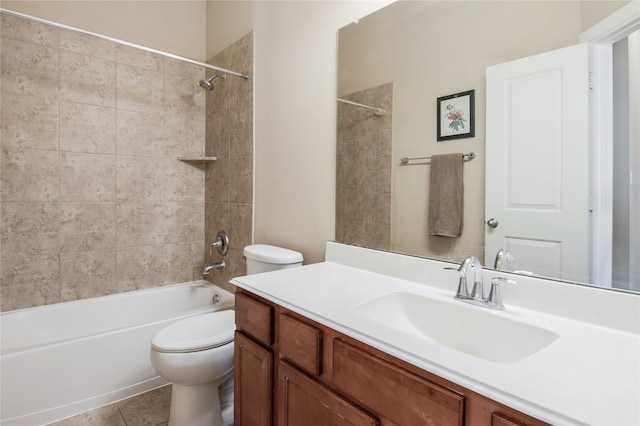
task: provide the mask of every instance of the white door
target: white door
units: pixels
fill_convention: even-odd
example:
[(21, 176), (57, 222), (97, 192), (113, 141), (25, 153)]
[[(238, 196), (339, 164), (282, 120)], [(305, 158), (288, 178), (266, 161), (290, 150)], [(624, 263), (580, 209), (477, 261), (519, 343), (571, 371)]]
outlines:
[(589, 77), (590, 47), (587, 43), (488, 67), (486, 80), (486, 181), (485, 214), (485, 264), (492, 268), (497, 250), (508, 249), (513, 257), (508, 269), (532, 272), (539, 275), (589, 283), (590, 234), (589, 211)]

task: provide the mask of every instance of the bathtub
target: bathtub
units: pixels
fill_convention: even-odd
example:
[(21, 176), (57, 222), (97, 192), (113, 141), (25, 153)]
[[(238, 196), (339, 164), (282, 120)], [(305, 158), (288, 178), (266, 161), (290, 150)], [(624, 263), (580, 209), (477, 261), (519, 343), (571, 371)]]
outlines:
[[(204, 280), (155, 288), (13, 311), (0, 314), (1, 339), (0, 372), (1, 426), (46, 424), (139, 394), (168, 383), (156, 373), (149, 361), (150, 340), (159, 330), (180, 319), (215, 310), (234, 309), (234, 295)], [(215, 293), (221, 297), (218, 303), (211, 303)]]

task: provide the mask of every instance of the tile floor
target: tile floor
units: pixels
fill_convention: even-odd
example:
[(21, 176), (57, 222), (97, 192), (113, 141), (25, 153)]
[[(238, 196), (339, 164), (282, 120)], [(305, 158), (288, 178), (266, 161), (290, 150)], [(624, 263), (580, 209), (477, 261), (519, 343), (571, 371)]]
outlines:
[(128, 399), (90, 411), (78, 415), (61, 421), (50, 424), (49, 426), (167, 426), (169, 417), (171, 390), (171, 385), (162, 387)]

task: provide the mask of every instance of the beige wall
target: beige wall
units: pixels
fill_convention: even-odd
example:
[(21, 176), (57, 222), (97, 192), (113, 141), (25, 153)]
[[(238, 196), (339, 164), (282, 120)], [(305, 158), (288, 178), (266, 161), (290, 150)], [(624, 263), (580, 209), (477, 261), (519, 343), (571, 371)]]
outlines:
[(306, 264), (324, 260), (324, 243), (334, 238), (335, 214), (336, 94), (336, 31), (354, 18), (359, 18), (389, 2), (336, 1), (282, 2), (230, 2), (212, 1), (207, 6), (207, 44), (210, 55), (252, 29), (255, 39), (255, 226), (254, 230), (255, 242), (280, 245), (303, 252)]
[[(202, 61), (206, 60), (206, 0), (127, 1), (54, 1), (2, 0), (2, 8), (92, 32), (189, 58)], [(237, 40), (241, 35), (230, 41)]]
[(583, 32), (607, 16), (619, 9), (632, 0), (614, 1), (616, 0), (606, 0), (604, 1), (582, 1), (581, 10), (581, 29)]

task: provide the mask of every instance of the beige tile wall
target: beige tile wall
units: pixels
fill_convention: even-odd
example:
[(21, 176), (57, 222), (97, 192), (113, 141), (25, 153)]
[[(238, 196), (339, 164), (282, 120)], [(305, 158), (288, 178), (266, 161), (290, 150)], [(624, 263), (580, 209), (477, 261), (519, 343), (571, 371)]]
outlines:
[[(177, 161), (177, 156), (200, 156), (204, 154), (205, 122), (205, 93), (197, 83), (206, 74), (201, 67), (82, 34), (2, 14), (1, 33), (1, 152), (0, 177), (1, 307), (4, 311), (199, 279), (205, 239), (209, 240), (212, 232), (204, 233), (205, 211), (205, 166)], [(242, 171), (241, 190), (252, 190), (245, 177), (250, 171)], [(243, 151), (239, 167), (248, 167), (247, 152)], [(236, 84), (229, 78), (227, 86)]]
[[(223, 230), (228, 234), (230, 241), (230, 249), (225, 259), (227, 266), (224, 271), (213, 271), (207, 279), (232, 291), (234, 287), (228, 284), (229, 279), (246, 273), (242, 257), (243, 248), (253, 242), (253, 78), (246, 80), (228, 76), (225, 81), (213, 79), (215, 90), (207, 93), (206, 112), (206, 154), (218, 157), (216, 162), (208, 165), (205, 186), (205, 242), (209, 244), (213, 242), (218, 231)], [(214, 57), (208, 62), (229, 69), (238, 70), (252, 74), (253, 68), (253, 33), (249, 33)], [(215, 251), (212, 257), (206, 248), (205, 255), (208, 263), (220, 261), (220, 257)]]
[(338, 102), (336, 205), (336, 241), (361, 245), (372, 248), (390, 249), (391, 225), (391, 169), (393, 85), (391, 83), (342, 96), (343, 99), (388, 110), (384, 116), (375, 116), (372, 110)]

